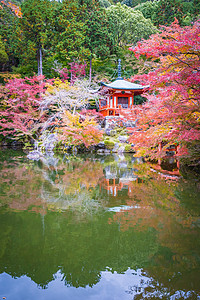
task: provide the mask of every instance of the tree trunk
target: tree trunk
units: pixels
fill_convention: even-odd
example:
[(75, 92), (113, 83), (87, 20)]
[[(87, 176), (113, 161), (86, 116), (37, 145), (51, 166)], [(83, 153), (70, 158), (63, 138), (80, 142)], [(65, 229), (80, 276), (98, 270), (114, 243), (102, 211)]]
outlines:
[(91, 82), (92, 76), (92, 58), (90, 59), (90, 63), (89, 76), (89, 82)]
[[(73, 77), (72, 70), (71, 71), (71, 76), (70, 81), (70, 85), (73, 85)], [(72, 69), (72, 67), (70, 68)]]
[(39, 46), (37, 58), (38, 66), (38, 76), (41, 75), (43, 75), (42, 60), (42, 50), (41, 46)]

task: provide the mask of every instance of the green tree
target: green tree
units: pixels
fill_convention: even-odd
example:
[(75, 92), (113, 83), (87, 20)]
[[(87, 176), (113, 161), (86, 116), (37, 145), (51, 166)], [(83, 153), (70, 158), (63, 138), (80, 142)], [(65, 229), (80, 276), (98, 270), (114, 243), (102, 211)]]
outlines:
[(138, 5), (146, 2), (148, 0), (132, 0), (133, 4), (131, 5), (134, 7)]
[(20, 23), (23, 36), (22, 45), (23, 50), (22, 57), (22, 64), (26, 63), (26, 61), (32, 58), (37, 59), (38, 75), (43, 75), (43, 62), (42, 58), (46, 51), (48, 51), (49, 43), (49, 39), (52, 26), (51, 27), (53, 16), (54, 18), (54, 13), (55, 1), (43, 0), (27, 0), (22, 3), (22, 18), (20, 19)]
[(193, 0), (189, 1), (184, 1), (182, 4), (184, 16), (183, 19), (183, 25), (191, 25), (191, 22), (195, 21), (200, 18), (200, 4), (199, 0)]
[(159, 1), (148, 1), (144, 3), (139, 4), (133, 9), (141, 11), (144, 16), (147, 20), (149, 17), (152, 21), (154, 16), (154, 15), (158, 5)]
[(155, 25), (166, 25), (171, 24), (174, 20), (175, 16), (178, 19), (180, 24), (185, 25), (191, 25), (191, 22), (197, 20), (200, 9), (200, 2), (197, 0), (191, 0), (187, 1), (177, 0), (173, 1), (169, 0), (163, 1), (164, 0), (159, 0), (157, 1), (147, 1), (136, 6), (135, 9), (141, 11), (143, 14), (145, 18), (150, 18), (154, 24)]
[(175, 17), (179, 22), (182, 26), (183, 14), (183, 4), (181, 0), (159, 0), (156, 6), (155, 5), (155, 10), (153, 15), (152, 18), (154, 25), (167, 25), (171, 24), (174, 20)]
[(133, 6), (133, 0), (123, 0), (122, 3), (123, 4), (124, 4), (131, 7)]
[(109, 21), (104, 9), (101, 8), (98, 2), (90, 1), (89, 5), (85, 6), (84, 4), (84, 11), (86, 30), (85, 43), (85, 47), (89, 49), (90, 53), (89, 59), (90, 63), (90, 79), (91, 81), (92, 63), (92, 58), (106, 58), (110, 55), (114, 48), (114, 38)]
[(8, 60), (8, 56), (5, 50), (5, 46), (3, 42), (2, 43), (2, 39), (0, 35), (0, 62), (1, 64), (5, 64)]
[(108, 0), (99, 0), (100, 7), (101, 6), (105, 8), (106, 8), (110, 6), (111, 6), (111, 2)]
[(0, 49), (1, 47), (1, 54), (3, 61), (8, 61), (6, 65), (2, 66), (6, 70), (10, 71), (12, 70), (12, 66), (17, 66), (19, 62), (18, 55), (19, 43), (20, 33), (19, 22), (19, 18), (17, 14), (15, 14), (15, 12), (7, 3), (2, 1), (0, 9), (0, 28), (1, 44)]
[(64, 65), (66, 66), (69, 62), (76, 60), (83, 61), (89, 54), (89, 50), (84, 46), (85, 42), (86, 27), (82, 13), (80, 3), (78, 1), (65, 1), (60, 5), (56, 11), (55, 17), (53, 23), (54, 30), (54, 34), (52, 37), (52, 51), (54, 58)]
[(136, 44), (139, 40), (148, 38), (152, 34), (156, 32), (156, 28), (152, 24), (151, 20), (145, 19), (142, 13), (138, 11), (134, 10), (129, 7), (125, 5), (121, 5), (121, 2), (111, 6), (106, 9), (107, 16), (112, 24), (112, 31), (114, 35), (115, 40), (115, 44), (123, 47), (129, 44)]
[(109, 56), (114, 47), (114, 41), (111, 28), (109, 31), (110, 25), (104, 10), (98, 1), (78, 1), (64, 1), (56, 13), (55, 24), (55, 33), (53, 39), (53, 53), (54, 59), (59, 61), (62, 65), (66, 66), (73, 61), (90, 61), (90, 78), (91, 76), (91, 64), (93, 58), (105, 58)]

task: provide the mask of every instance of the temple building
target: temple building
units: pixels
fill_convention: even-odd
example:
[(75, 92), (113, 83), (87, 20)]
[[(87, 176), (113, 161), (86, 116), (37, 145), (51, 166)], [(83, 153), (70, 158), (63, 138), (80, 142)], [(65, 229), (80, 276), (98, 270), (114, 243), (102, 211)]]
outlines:
[(99, 110), (103, 115), (104, 116), (119, 116), (120, 114), (120, 110), (123, 109), (131, 109), (134, 104), (134, 97), (135, 95), (139, 95), (146, 91), (149, 87), (150, 86), (141, 86), (143, 85), (133, 83), (123, 79), (121, 76), (121, 61), (119, 58), (118, 73), (118, 78), (114, 81), (109, 84), (101, 83), (102, 87), (101, 89), (105, 89), (105, 94), (104, 98), (99, 99)]

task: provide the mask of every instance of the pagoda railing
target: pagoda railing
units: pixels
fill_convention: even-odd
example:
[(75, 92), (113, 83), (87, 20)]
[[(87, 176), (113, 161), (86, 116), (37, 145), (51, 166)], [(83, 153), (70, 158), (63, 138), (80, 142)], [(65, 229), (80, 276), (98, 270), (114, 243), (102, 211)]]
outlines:
[(133, 106), (134, 105), (128, 106), (128, 104), (120, 104), (115, 107), (113, 106), (111, 106), (107, 104), (106, 105), (102, 105), (101, 101), (99, 101), (99, 108), (100, 110), (113, 109), (117, 110), (124, 109), (131, 109)]

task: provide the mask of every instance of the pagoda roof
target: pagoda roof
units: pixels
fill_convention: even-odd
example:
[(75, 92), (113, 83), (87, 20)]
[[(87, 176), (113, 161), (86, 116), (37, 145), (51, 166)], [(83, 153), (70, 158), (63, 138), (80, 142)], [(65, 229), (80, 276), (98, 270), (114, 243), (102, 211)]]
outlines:
[(120, 78), (118, 78), (114, 81), (108, 84), (102, 82), (101, 85), (111, 89), (122, 90), (142, 90), (150, 87), (148, 86), (150, 85), (146, 86), (141, 86), (143, 85), (133, 83), (123, 79), (121, 76)]

